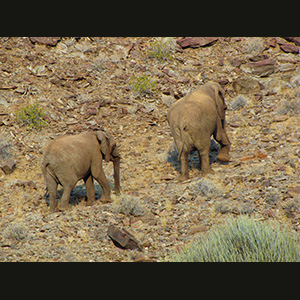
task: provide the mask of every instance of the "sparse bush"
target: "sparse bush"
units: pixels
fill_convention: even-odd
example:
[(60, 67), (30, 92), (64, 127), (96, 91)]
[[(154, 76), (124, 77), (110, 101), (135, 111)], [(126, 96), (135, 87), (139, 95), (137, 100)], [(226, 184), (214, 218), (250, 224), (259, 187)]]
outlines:
[(175, 47), (173, 39), (167, 38), (160, 40), (153, 41), (155, 42), (150, 43), (150, 47), (151, 49), (148, 54), (149, 57), (151, 58), (155, 58), (162, 61), (165, 60), (167, 60), (171, 58), (171, 55)]
[(249, 37), (251, 38), (247, 38), (245, 47), (246, 52), (250, 53), (251, 54), (258, 54), (262, 52), (266, 47), (265, 41), (263, 38), (259, 37)]
[(277, 205), (281, 199), (280, 193), (281, 192), (277, 190), (275, 191), (271, 191), (267, 192), (264, 198), (266, 203), (273, 206), (273, 205)]
[(200, 196), (210, 197), (218, 195), (222, 192), (221, 191), (217, 184), (214, 181), (207, 178), (201, 178), (192, 183), (190, 183), (189, 188), (189, 192), (196, 195), (202, 195)]
[(209, 232), (205, 235), (199, 238), (172, 256), (172, 261), (183, 262), (272, 262), (281, 262), (300, 261), (300, 246), (298, 237), (293, 233), (282, 227), (276, 223), (256, 221), (248, 216), (241, 216), (236, 219), (230, 219), (225, 225), (220, 225)]
[(287, 216), (296, 212), (297, 213), (299, 213), (300, 209), (300, 205), (299, 207), (300, 201), (297, 199), (289, 199), (283, 203), (282, 207), (284, 211)]
[(293, 76), (290, 80), (290, 82), (294, 88), (296, 88), (300, 86), (300, 76), (298, 75)]
[(0, 142), (0, 161), (3, 160), (13, 157), (12, 156), (10, 149), (12, 148), (12, 144), (9, 141), (4, 134), (2, 135), (1, 133)]
[(233, 100), (230, 105), (230, 110), (239, 110), (245, 106), (247, 102), (246, 98), (242, 95), (237, 95)]
[(114, 212), (118, 213), (122, 213), (126, 215), (128, 215), (139, 216), (144, 215), (145, 211), (142, 205), (141, 204), (140, 198), (130, 195), (121, 195), (113, 204), (113, 208)]
[(40, 130), (47, 125), (47, 123), (45, 119), (44, 120), (45, 114), (43, 110), (39, 105), (38, 103), (33, 103), (35, 104), (30, 104), (16, 112), (16, 114), (17, 122), (23, 125), (26, 125), (28, 129), (32, 129), (33, 128), (37, 130)]
[(223, 202), (216, 203), (214, 207), (214, 211), (217, 213), (225, 214), (228, 213), (232, 212), (232, 208), (227, 202), (221, 201)]
[(145, 96), (151, 94), (155, 91), (156, 82), (151, 80), (150, 76), (148, 75), (143, 75), (145, 76), (132, 77), (130, 81), (130, 86), (136, 95), (136, 96), (140, 97)]
[(296, 98), (288, 100), (289, 99), (284, 100), (284, 101), (280, 107), (279, 108), (278, 113), (281, 114), (286, 114), (292, 116), (294, 116), (300, 113), (300, 98), (298, 95)]
[(14, 223), (10, 225), (5, 229), (3, 234), (6, 238), (17, 241), (22, 241), (27, 239), (28, 238), (28, 234), (27, 229), (22, 223)]

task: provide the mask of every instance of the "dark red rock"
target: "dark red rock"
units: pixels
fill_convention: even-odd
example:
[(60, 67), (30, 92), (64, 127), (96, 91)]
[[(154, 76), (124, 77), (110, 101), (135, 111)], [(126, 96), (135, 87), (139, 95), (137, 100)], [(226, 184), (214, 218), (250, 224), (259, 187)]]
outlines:
[(170, 77), (175, 77), (176, 75), (176, 74), (173, 70), (165, 68), (161, 71), (163, 72), (169, 76)]
[(273, 73), (275, 69), (276, 65), (276, 62), (272, 59), (264, 59), (266, 60), (262, 60), (255, 62), (249, 63), (250, 66), (253, 74), (258, 76), (263, 77), (267, 76)]
[(37, 43), (46, 45), (51, 46), (56, 46), (57, 44), (61, 39), (61, 37), (29, 37), (29, 38), (32, 43)]
[(300, 46), (300, 37), (283, 37), (288, 41), (293, 42), (295, 45)]
[(271, 218), (275, 218), (276, 217), (276, 213), (272, 210), (271, 209), (267, 209), (263, 211), (263, 214), (268, 217)]
[(270, 38), (268, 38), (267, 41), (266, 46), (267, 50), (269, 47), (274, 47), (272, 48), (276, 47), (277, 41), (276, 43), (276, 38), (274, 37)]
[(113, 225), (111, 225), (108, 229), (108, 235), (116, 246), (122, 249), (130, 249), (132, 250), (137, 249), (138, 251), (142, 251), (141, 247), (137, 241), (134, 236), (124, 229), (120, 229)]
[(93, 107), (89, 107), (86, 112), (88, 116), (89, 114), (89, 116), (92, 115), (97, 115), (97, 109)]
[(188, 38), (184, 38), (177, 40), (177, 43), (183, 48), (191, 47), (194, 48), (201, 47), (210, 46), (215, 43), (218, 39), (217, 37), (186, 37)]
[(23, 188), (28, 187), (32, 189), (36, 189), (35, 190), (37, 189), (36, 184), (33, 180), (25, 181), (21, 180), (17, 180), (17, 182), (15, 184), (16, 186), (23, 187)]
[(280, 45), (281, 50), (283, 50), (285, 52), (289, 53), (293, 53), (298, 54), (299, 52), (299, 47), (295, 45), (286, 43), (287, 44), (284, 44)]
[(232, 84), (234, 89), (237, 94), (247, 94), (252, 93), (259, 92), (261, 88), (259, 81), (251, 77), (240, 77), (242, 78), (235, 79)]

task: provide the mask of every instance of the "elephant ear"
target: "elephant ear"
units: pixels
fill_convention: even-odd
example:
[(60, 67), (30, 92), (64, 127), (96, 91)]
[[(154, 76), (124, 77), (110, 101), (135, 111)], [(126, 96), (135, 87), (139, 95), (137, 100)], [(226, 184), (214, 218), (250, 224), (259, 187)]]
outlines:
[(112, 149), (112, 138), (109, 134), (102, 131), (97, 131), (96, 134), (98, 140), (100, 144), (100, 149), (105, 158), (105, 161), (108, 162), (110, 161), (110, 157)]
[(223, 120), (225, 119), (225, 111), (227, 108), (226, 104), (225, 103), (224, 96), (224, 92), (220, 85), (215, 83), (214, 82), (213, 87), (215, 95), (214, 99), (216, 104), (217, 111), (220, 118)]

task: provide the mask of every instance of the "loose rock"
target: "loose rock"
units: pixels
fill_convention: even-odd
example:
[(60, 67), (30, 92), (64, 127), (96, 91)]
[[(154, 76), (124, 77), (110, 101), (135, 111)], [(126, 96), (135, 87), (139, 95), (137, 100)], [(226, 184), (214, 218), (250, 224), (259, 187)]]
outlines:
[(276, 66), (276, 62), (272, 59), (266, 59), (257, 62), (249, 63), (250, 66), (253, 74), (261, 77), (265, 77), (271, 75), (275, 70)]
[(142, 251), (141, 247), (134, 236), (127, 231), (123, 229), (120, 229), (113, 225), (111, 225), (108, 229), (108, 235), (112, 240), (116, 246), (121, 248), (124, 249), (130, 249), (132, 250), (137, 249), (138, 251)]
[(61, 37), (29, 37), (29, 38), (32, 43), (37, 43), (46, 45), (51, 46), (56, 46), (57, 44), (61, 39)]
[(10, 159), (5, 161), (0, 165), (2, 166), (0, 166), (4, 173), (6, 174), (10, 174), (14, 171), (16, 166), (16, 162), (12, 159)]
[(189, 38), (185, 38), (177, 40), (177, 43), (183, 48), (191, 47), (194, 48), (200, 47), (209, 46), (213, 45), (218, 39), (217, 37), (187, 37)]

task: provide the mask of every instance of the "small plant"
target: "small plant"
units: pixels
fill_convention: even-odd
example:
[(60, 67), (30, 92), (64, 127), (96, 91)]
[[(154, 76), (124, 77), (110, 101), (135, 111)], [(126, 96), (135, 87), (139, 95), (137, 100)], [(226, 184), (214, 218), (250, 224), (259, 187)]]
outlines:
[(233, 100), (230, 106), (230, 109), (233, 110), (239, 110), (245, 106), (247, 102), (246, 98), (242, 95), (237, 95)]
[(172, 40), (168, 39), (165, 39), (161, 40), (157, 40), (149, 44), (151, 49), (148, 54), (149, 57), (151, 58), (155, 58), (162, 61), (170, 59), (171, 57), (172, 52), (174, 48), (174, 44)]
[(130, 86), (131, 88), (138, 97), (140, 97), (152, 94), (155, 91), (156, 81), (152, 81), (149, 75), (142, 75), (144, 76), (132, 77), (130, 81)]
[(37, 130), (40, 130), (47, 125), (47, 123), (45, 119), (44, 120), (45, 114), (42, 108), (41, 109), (38, 103), (33, 103), (35, 104), (30, 104), (16, 112), (16, 114), (17, 122), (23, 125), (26, 125), (28, 129), (32, 129), (33, 128)]
[(134, 196), (128, 195), (122, 195), (118, 200), (114, 202), (113, 207), (114, 211), (117, 213), (122, 213), (128, 216), (128, 215), (139, 216), (144, 215), (145, 211), (143, 207), (140, 202), (141, 202), (139, 198)]
[(290, 116), (294, 116), (299, 114), (300, 112), (300, 98), (298, 95), (296, 98), (289, 100), (285, 100), (279, 108), (278, 113), (281, 114), (286, 114)]
[(289, 231), (276, 223), (256, 221), (252, 218), (247, 216), (242, 216), (236, 219), (231, 219), (225, 224), (219, 226), (182, 249), (172, 257), (172, 261), (183, 262), (272, 262), (285, 262), (300, 261), (300, 247), (299, 240), (296, 234)]

